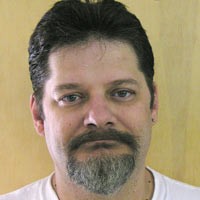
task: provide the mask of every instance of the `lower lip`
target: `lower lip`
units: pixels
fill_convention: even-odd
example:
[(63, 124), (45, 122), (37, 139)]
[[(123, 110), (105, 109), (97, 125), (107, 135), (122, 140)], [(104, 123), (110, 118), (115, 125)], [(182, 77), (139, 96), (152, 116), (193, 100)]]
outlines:
[(84, 145), (89, 145), (102, 144), (112, 144), (110, 145), (115, 144), (119, 143), (118, 142), (111, 140), (95, 140), (97, 141), (93, 141), (85, 143)]

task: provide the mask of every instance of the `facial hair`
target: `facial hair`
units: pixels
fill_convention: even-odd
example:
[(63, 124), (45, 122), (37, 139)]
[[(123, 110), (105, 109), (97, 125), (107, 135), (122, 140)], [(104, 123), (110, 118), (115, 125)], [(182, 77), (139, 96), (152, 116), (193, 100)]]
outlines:
[[(136, 162), (139, 149), (139, 146), (136, 138), (129, 133), (125, 132), (121, 132), (114, 129), (110, 129), (106, 130), (93, 130), (82, 134), (74, 138), (69, 142), (68, 147), (68, 154), (67, 171), (68, 175), (72, 181), (78, 185), (83, 186), (87, 190), (93, 193), (104, 195), (109, 195), (114, 193), (118, 191), (127, 181), (131, 175), (135, 168), (135, 162)], [(131, 153), (129, 154), (111, 155), (113, 154), (107, 155), (101, 154), (100, 156), (90, 157), (84, 161), (80, 161), (75, 157), (74, 153), (83, 145), (89, 142), (98, 141), (101, 140), (107, 140), (115, 141), (121, 144), (127, 145), (131, 149)], [(105, 148), (109, 149), (113, 147), (110, 144), (103, 143), (92, 147), (93, 150), (100, 148)]]

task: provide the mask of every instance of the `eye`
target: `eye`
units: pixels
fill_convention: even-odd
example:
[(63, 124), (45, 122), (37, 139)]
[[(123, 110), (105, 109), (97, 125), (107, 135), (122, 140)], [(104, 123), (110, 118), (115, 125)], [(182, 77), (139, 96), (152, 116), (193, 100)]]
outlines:
[(132, 90), (124, 89), (116, 89), (118, 90), (114, 90), (111, 95), (113, 97), (118, 100), (124, 101), (131, 100), (135, 94), (136, 93)]
[(83, 98), (84, 97), (80, 94), (67, 94), (69, 95), (65, 95), (61, 97), (58, 101), (60, 105), (71, 104), (76, 104), (81, 102)]

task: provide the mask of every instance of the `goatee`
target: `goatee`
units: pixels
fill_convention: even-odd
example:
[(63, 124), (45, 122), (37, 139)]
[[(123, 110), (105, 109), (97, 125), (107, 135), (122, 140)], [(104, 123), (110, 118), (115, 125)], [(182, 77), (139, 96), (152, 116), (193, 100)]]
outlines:
[[(107, 195), (112, 194), (118, 191), (127, 181), (131, 175), (135, 168), (135, 161), (136, 163), (139, 147), (136, 137), (135, 139), (130, 133), (125, 132), (121, 132), (114, 129), (109, 129), (107, 130), (95, 130), (84, 133), (76, 137), (71, 140), (68, 146), (68, 154), (67, 171), (68, 175), (73, 182), (83, 187), (90, 192), (103, 195)], [(105, 154), (107, 155), (102, 154), (94, 157), (90, 157), (83, 161), (79, 161), (74, 155), (77, 150), (83, 145), (89, 142), (98, 141), (101, 140), (110, 140), (115, 141), (121, 144), (127, 145), (131, 150), (131, 154), (119, 154), (121, 155)], [(110, 149), (113, 146), (106, 145), (102, 142), (102, 148), (106, 148)], [(97, 144), (99, 145), (94, 145), (93, 150), (101, 148), (101, 145)]]

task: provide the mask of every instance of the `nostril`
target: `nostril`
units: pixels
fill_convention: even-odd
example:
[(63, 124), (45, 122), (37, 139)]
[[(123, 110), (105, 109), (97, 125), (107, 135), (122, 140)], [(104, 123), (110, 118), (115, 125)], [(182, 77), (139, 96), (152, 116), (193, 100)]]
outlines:
[(88, 125), (87, 123), (87, 127), (91, 129), (96, 128), (97, 128), (97, 125), (93, 123), (89, 123)]
[(111, 127), (115, 124), (112, 122), (107, 122), (106, 125), (107, 127)]

